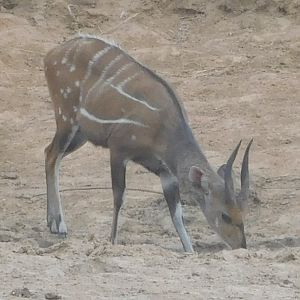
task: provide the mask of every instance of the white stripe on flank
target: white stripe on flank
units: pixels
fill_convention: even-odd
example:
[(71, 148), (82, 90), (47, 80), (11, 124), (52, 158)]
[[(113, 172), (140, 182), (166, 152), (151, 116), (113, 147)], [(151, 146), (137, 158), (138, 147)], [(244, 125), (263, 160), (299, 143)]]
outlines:
[(121, 55), (116, 56), (104, 69), (102, 73), (100, 78), (99, 79), (96, 83), (96, 84), (102, 82), (104, 79), (107, 73), (112, 66), (113, 68), (113, 65), (119, 61), (123, 56), (123, 54), (119, 54)]
[(144, 105), (151, 110), (155, 111), (159, 109), (150, 105), (145, 101), (138, 99), (134, 97), (122, 90), (122, 88), (118, 86), (115, 86), (111, 84), (110, 86), (117, 91), (117, 92), (126, 97), (129, 99)]
[[(99, 88), (99, 92), (100, 94), (100, 90), (103, 85), (104, 84), (102, 84), (106, 75), (110, 68), (112, 68), (114, 64), (118, 62), (123, 56), (123, 54), (121, 54), (117, 56), (104, 68), (100, 77), (93, 85), (86, 94), (85, 99), (87, 99), (90, 93), (100, 84)], [(85, 102), (86, 104), (86, 101)]]
[(119, 88), (123, 88), (126, 84), (135, 78), (142, 73), (142, 71), (138, 71), (140, 72), (137, 72), (120, 83), (118, 85)]
[(85, 117), (92, 121), (102, 124), (130, 124), (139, 126), (144, 127), (149, 127), (137, 121), (136, 121), (124, 118), (116, 119), (112, 120), (106, 119), (101, 119), (89, 113), (86, 109), (82, 108), (80, 108), (80, 113)]
[(126, 64), (117, 71), (112, 77), (108, 78), (105, 82), (106, 84), (110, 84), (116, 77), (126, 70), (131, 66), (134, 65), (133, 62), (129, 62), (131, 63)]
[(91, 60), (89, 61), (87, 71), (82, 82), (82, 84), (80, 92), (80, 96), (81, 100), (80, 101), (82, 100), (82, 88), (85, 83), (86, 83), (90, 76), (92, 72), (93, 65), (104, 55), (114, 47), (110, 45), (95, 54)]
[(89, 61), (88, 66), (87, 72), (84, 78), (83, 82), (85, 83), (87, 79), (88, 79), (91, 74), (93, 65), (104, 55), (110, 50), (114, 47), (111, 46), (108, 46), (95, 54), (91, 60)]

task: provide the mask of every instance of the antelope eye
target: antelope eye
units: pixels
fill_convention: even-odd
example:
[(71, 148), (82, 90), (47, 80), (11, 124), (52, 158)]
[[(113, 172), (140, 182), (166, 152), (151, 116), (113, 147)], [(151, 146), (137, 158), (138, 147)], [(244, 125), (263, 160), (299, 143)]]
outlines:
[(222, 214), (222, 218), (224, 222), (228, 224), (232, 224), (232, 220), (227, 214), (223, 213)]

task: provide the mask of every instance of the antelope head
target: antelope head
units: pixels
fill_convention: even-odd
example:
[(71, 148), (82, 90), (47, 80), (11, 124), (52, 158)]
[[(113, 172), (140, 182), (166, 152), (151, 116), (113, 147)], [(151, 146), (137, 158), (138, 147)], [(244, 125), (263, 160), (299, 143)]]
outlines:
[(204, 201), (203, 212), (208, 222), (211, 226), (226, 243), (233, 249), (242, 248), (246, 248), (246, 240), (244, 230), (243, 215), (247, 206), (247, 201), (249, 194), (249, 171), (248, 167), (249, 151), (253, 140), (251, 140), (246, 149), (242, 163), (241, 176), (241, 189), (239, 193), (236, 193), (234, 187), (234, 181), (232, 177), (232, 167), (241, 144), (241, 140), (230, 156), (226, 164), (222, 165), (219, 169), (217, 173), (211, 174), (207, 173), (196, 166), (192, 166), (189, 173), (189, 179), (197, 190), (203, 195)]

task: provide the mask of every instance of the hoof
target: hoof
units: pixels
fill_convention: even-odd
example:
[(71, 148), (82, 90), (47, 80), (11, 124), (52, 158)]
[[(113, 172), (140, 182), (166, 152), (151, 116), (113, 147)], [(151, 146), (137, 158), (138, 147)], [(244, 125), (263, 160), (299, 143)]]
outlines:
[(66, 237), (67, 235), (67, 227), (64, 221), (61, 217), (60, 214), (57, 218), (53, 217), (50, 217), (48, 223), (48, 227), (50, 228), (50, 232), (54, 234), (58, 234), (63, 236)]

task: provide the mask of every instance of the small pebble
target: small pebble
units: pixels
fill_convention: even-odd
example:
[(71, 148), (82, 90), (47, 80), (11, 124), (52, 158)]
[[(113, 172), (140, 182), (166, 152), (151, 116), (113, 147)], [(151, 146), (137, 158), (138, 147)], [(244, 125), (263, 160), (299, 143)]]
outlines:
[(46, 293), (45, 295), (45, 299), (50, 300), (58, 300), (63, 298), (59, 295), (54, 293)]
[(12, 296), (26, 298), (31, 298), (32, 295), (34, 295), (30, 292), (28, 288), (16, 288), (18, 289), (14, 289), (11, 293)]

